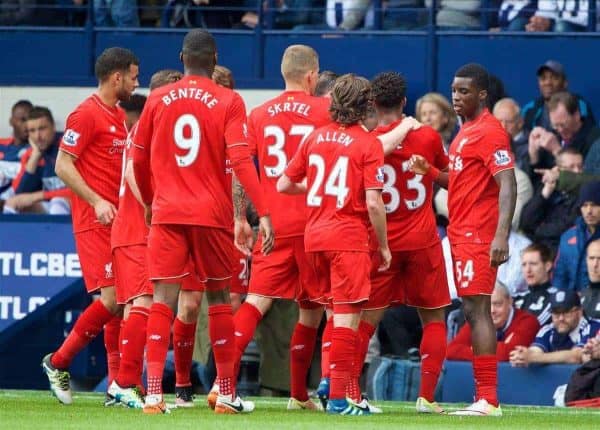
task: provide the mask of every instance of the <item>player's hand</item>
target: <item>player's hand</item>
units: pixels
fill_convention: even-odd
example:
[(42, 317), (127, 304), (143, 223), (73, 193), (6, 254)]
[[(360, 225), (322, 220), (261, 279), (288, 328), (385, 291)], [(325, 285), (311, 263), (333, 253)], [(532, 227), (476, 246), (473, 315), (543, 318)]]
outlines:
[(261, 251), (264, 255), (268, 255), (272, 250), (274, 246), (275, 242), (275, 238), (270, 216), (266, 215), (259, 218), (259, 233), (262, 239), (261, 247)]
[(509, 353), (509, 361), (512, 367), (528, 367), (528, 348), (524, 346), (516, 346), (514, 350)]
[(426, 175), (431, 167), (429, 163), (423, 156), (414, 153), (408, 161), (408, 166), (410, 170), (416, 174)]
[(387, 248), (380, 248), (381, 262), (380, 267), (379, 265), (378, 271), (381, 272), (385, 271), (390, 268), (391, 260), (392, 256), (389, 247), (385, 247)]
[(152, 207), (149, 205), (145, 206), (144, 207), (144, 216), (146, 225), (149, 227), (151, 226), (152, 218)]
[(234, 244), (236, 248), (246, 256), (251, 256), (252, 250), (254, 243), (254, 237), (252, 228), (249, 223), (245, 220), (240, 220), (236, 219), (234, 226)]
[(94, 209), (97, 219), (101, 224), (106, 225), (110, 225), (114, 219), (116, 215), (117, 211), (115, 206), (111, 203), (103, 199), (99, 199), (94, 205)]
[(505, 238), (500, 238), (496, 236), (493, 240), (491, 245), (490, 252), (490, 267), (497, 267), (506, 262), (509, 258), (509, 251), (508, 240)]
[(34, 193), (21, 193), (23, 194), (18, 194), (8, 198), (5, 204), (8, 207), (14, 208), (18, 211), (22, 211), (30, 207), (37, 202), (37, 200), (34, 195)]
[(400, 124), (400, 128), (401, 127), (408, 131), (415, 130), (421, 127), (423, 123), (421, 123), (413, 117), (411, 116), (405, 116), (402, 120)]

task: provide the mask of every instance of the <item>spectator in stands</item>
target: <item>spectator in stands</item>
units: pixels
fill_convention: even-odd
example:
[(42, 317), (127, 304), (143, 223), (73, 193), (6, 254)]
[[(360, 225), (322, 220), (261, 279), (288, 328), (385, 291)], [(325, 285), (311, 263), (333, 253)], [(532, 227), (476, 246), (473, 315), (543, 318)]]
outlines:
[(133, 94), (129, 100), (120, 102), (120, 107), (125, 111), (126, 115), (126, 124), (127, 130), (131, 130), (133, 126), (138, 120), (144, 107), (146, 100), (146, 96), (139, 94)]
[(524, 122), (520, 114), (520, 108), (517, 102), (510, 98), (503, 98), (496, 103), (493, 108), (493, 114), (501, 123), (503, 127), (511, 137), (512, 144), (511, 144), (515, 157), (517, 166), (522, 170), (527, 172), (528, 132), (523, 128)]
[[(552, 127), (549, 116), (548, 106), (547, 105), (552, 95), (558, 92), (567, 91), (568, 85), (567, 75), (564, 69), (563, 65), (553, 60), (548, 60), (537, 69), (537, 75), (540, 97), (524, 105), (522, 109), (522, 114), (524, 118), (524, 125), (525, 129), (530, 131), (538, 126), (550, 131)], [(579, 112), (584, 122), (588, 122), (592, 124), (596, 123), (590, 104), (581, 97), (575, 94), (579, 108)]]
[[(508, 361), (510, 353), (517, 345), (528, 344), (535, 338), (540, 326), (536, 318), (527, 312), (513, 308), (513, 300), (507, 287), (499, 282), (497, 282), (491, 298), (491, 314), (497, 335), (496, 355), (499, 361)], [(447, 346), (447, 360), (471, 361), (473, 357), (473, 351), (471, 345), (471, 332), (469, 324), (464, 324), (454, 339)]]
[[(479, 30), (481, 25), (481, 0), (440, 0), (437, 2), (438, 8), (436, 15), (436, 21), (439, 29), (446, 30)], [(425, 4), (429, 9), (433, 4), (432, 0), (425, 0)]]
[(541, 176), (541, 181), (532, 197), (523, 209), (519, 227), (532, 241), (545, 244), (555, 252), (558, 246), (561, 235), (571, 226), (579, 214), (578, 196), (576, 193), (559, 191), (556, 189), (560, 171), (569, 171), (575, 173), (581, 173), (583, 169), (583, 158), (579, 151), (571, 147), (566, 147), (559, 151), (556, 158), (558, 165), (551, 169), (542, 169), (537, 171)]
[(589, 1), (545, 0), (538, 0), (538, 6), (536, 11), (526, 26), (526, 30), (530, 32), (545, 32), (549, 31), (560, 32), (579, 32), (586, 31), (588, 23)]
[(20, 168), (20, 164), (21, 158), (29, 147), (26, 121), (33, 104), (27, 100), (18, 100), (12, 107), (9, 123), (13, 131), (11, 137), (0, 139), (0, 200), (4, 201), (13, 194), (10, 186), (12, 181), (16, 176)]
[(584, 162), (590, 149), (595, 143), (600, 142), (600, 129), (595, 124), (583, 120), (576, 96), (566, 92), (559, 92), (552, 95), (548, 103), (548, 109), (552, 126), (557, 135), (540, 127), (534, 128), (530, 134), (529, 141), (529, 160), (532, 168), (551, 168), (555, 163), (555, 157), (562, 147), (573, 147), (583, 154)]
[(532, 344), (528, 347), (521, 345), (516, 347), (510, 354), (510, 364), (515, 367), (525, 367), (533, 363), (547, 364), (556, 363), (567, 363), (576, 364), (582, 362), (582, 351), (589, 338), (594, 337), (600, 328), (600, 321), (589, 320), (583, 316), (579, 295), (574, 291), (556, 291), (551, 298), (551, 304), (552, 322), (541, 328)]
[(11, 214), (27, 212), (32, 213), (67, 214), (71, 211), (68, 201), (69, 192), (62, 180), (55, 173), (55, 163), (62, 134), (56, 132), (54, 120), (50, 110), (44, 107), (36, 106), (30, 110), (27, 122), (28, 135), (31, 146), (23, 157), (19, 173), (13, 184), (15, 195), (6, 201), (3, 211)]
[(526, 26), (535, 12), (537, 7), (537, 0), (503, 0), (498, 11), (498, 21), (500, 29), (507, 31), (524, 31)]
[(415, 109), (416, 113), (416, 119), (421, 122), (434, 128), (441, 136), (445, 149), (448, 150), (451, 142), (457, 131), (457, 116), (449, 102), (444, 96), (438, 93), (428, 93), (417, 100)]
[(315, 90), (315, 96), (320, 97), (325, 97), (329, 98), (332, 89), (339, 75), (332, 71), (325, 70), (319, 73)]
[(93, 0), (94, 10), (94, 21), (97, 26), (110, 27), (139, 27), (139, 21), (137, 0)]
[[(420, 28), (426, 25), (428, 19), (427, 15), (427, 11), (423, 9), (419, 10), (423, 5), (423, 0), (382, 0), (383, 24), (383, 29), (388, 30), (408, 30)], [(378, 13), (375, 9), (374, 13)]]
[(551, 320), (550, 303), (550, 299), (553, 293), (557, 291), (552, 285), (550, 281), (550, 277), (553, 264), (553, 259), (552, 251), (547, 246), (537, 243), (527, 246), (521, 253), (521, 262), (522, 272), (528, 287), (527, 291), (517, 295), (515, 298), (515, 307), (533, 314), (538, 320), (541, 326), (548, 324)]
[(327, 0), (326, 7), (326, 23), (331, 28), (345, 30), (353, 30), (363, 26), (365, 17), (370, 4), (370, 0)]
[(585, 316), (589, 318), (600, 320), (600, 239), (596, 239), (588, 244), (586, 252), (586, 259), (588, 275), (590, 282), (587, 289), (586, 287), (582, 293), (582, 302)]
[(592, 175), (600, 175), (600, 142), (596, 141), (590, 148), (584, 162), (584, 173)]
[(579, 205), (582, 216), (577, 218), (573, 227), (568, 230), (561, 236), (558, 256), (556, 260), (553, 281), (554, 286), (562, 290), (574, 290), (579, 292), (589, 285), (586, 263), (586, 247), (589, 242), (600, 238), (600, 182), (590, 182), (581, 187), (579, 199)]
[[(322, 6), (322, 2), (313, 0), (274, 0), (273, 9), (269, 9), (269, 3), (265, 1), (263, 4), (265, 20), (270, 13), (272, 21), (272, 28), (277, 29), (292, 29), (297, 26), (316, 25), (323, 22), (323, 15), (314, 9)], [(241, 19), (242, 24), (246, 27), (252, 29), (257, 26), (259, 17), (255, 10), (244, 13)]]

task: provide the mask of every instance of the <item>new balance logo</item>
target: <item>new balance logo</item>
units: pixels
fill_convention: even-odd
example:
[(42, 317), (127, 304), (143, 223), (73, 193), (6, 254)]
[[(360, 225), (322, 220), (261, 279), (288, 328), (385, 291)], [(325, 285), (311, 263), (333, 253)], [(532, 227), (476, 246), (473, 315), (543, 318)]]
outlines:
[(124, 345), (128, 344), (128, 340), (127, 339), (123, 339), (121, 343), (123, 345)]
[(292, 351), (301, 350), (305, 348), (305, 345), (294, 345), (291, 349)]
[(218, 339), (220, 340), (216, 340), (214, 343), (215, 346), (219, 345), (223, 345), (227, 343), (227, 339)]
[(331, 342), (326, 342), (321, 346), (325, 347), (329, 347), (331, 346)]
[(153, 334), (149, 336), (149, 339), (152, 340), (158, 341), (162, 339), (162, 336), (157, 334)]
[(237, 331), (235, 331), (234, 334), (236, 337), (242, 337), (243, 335), (241, 332)]

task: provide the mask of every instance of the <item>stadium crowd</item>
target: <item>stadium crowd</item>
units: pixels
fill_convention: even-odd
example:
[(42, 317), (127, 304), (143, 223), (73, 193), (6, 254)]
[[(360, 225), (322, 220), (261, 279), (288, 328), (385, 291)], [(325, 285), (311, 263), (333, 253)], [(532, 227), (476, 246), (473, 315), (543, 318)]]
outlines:
[[(261, 25), (267, 28), (309, 30), (347, 30), (370, 29), (399, 30), (422, 30), (426, 28), (434, 4), (432, 0), (112, 0), (93, 0), (94, 25), (105, 27), (135, 27), (144, 26), (254, 29), (262, 18)], [(439, 30), (463, 30), (549, 32), (570, 32), (597, 31), (597, 13), (600, 9), (596, 0), (566, 1), (562, 0), (439, 0), (436, 5), (437, 9), (432, 13)], [(0, 4), (0, 25), (37, 25), (82, 26), (87, 20), (87, 2), (83, 0), (3, 0)]]
[[(362, 396), (358, 383), (369, 344), (380, 339), (380, 351), (408, 358), (420, 349), (422, 384), (417, 411), (442, 412), (432, 397), (443, 360), (473, 360), (478, 382), (488, 381), (488, 387), (477, 387), (480, 397), (466, 413), (500, 414), (490, 372), (498, 359), (519, 368), (532, 363), (583, 363), (598, 356), (596, 334), (600, 328), (600, 186), (600, 130), (588, 100), (569, 91), (565, 67), (551, 59), (537, 68), (538, 92), (524, 107), (506, 95), (501, 81), (474, 65), (456, 73), (452, 102), (439, 93), (425, 94), (415, 102), (415, 119), (404, 116), (406, 84), (400, 74), (382, 73), (371, 81), (318, 70), (318, 60), (310, 47), (289, 47), (281, 63), (287, 90), (280, 97), (250, 112), (244, 132), (219, 125), (206, 140), (229, 143), (227, 175), (235, 178), (197, 181), (198, 190), (208, 184), (223, 195), (233, 188), (233, 206), (206, 206), (198, 226), (210, 225), (234, 212), (236, 240), (235, 271), (229, 294), (223, 294), (222, 279), (232, 275), (212, 261), (205, 261), (191, 249), (175, 253), (180, 236), (210, 249), (232, 239), (228, 233), (199, 243), (206, 231), (147, 230), (142, 219), (186, 225), (197, 216), (192, 205), (183, 204), (188, 197), (152, 175), (158, 155), (143, 155), (157, 139), (171, 139), (154, 123), (165, 107), (192, 95), (182, 85), (198, 85), (192, 77), (210, 74), (216, 83), (195, 98), (211, 109), (220, 99), (228, 102), (226, 114), (246, 123), (242, 99), (223, 89), (235, 87), (232, 73), (214, 64), (203, 44), (214, 45), (205, 32), (190, 32), (182, 49), (185, 74), (163, 70), (152, 77), (150, 98), (135, 93), (139, 63), (131, 52), (114, 47), (104, 52), (95, 66), (101, 89), (68, 117), (64, 133), (57, 130), (50, 109), (22, 99), (13, 105), (9, 121), (14, 133), (0, 142), (0, 193), (3, 214), (31, 213), (66, 214), (73, 210), (75, 236), (88, 292), (101, 294), (58, 350), (43, 360), (53, 390), (63, 403), (71, 403), (67, 368), (72, 357), (103, 329), (110, 373), (107, 403), (121, 402), (153, 414), (169, 411), (162, 400), (162, 375), (172, 327), (178, 406), (193, 406), (190, 370), (194, 345), (207, 329), (200, 311), (203, 292), (208, 303), (208, 330), (218, 378), (209, 394), (209, 403), (218, 412), (252, 411), (252, 403), (235, 397), (235, 381), (244, 352), (259, 326), (268, 325), (273, 335), (259, 344), (264, 358), (270, 349), (287, 351), (272, 367), (290, 366), (291, 381), (271, 387), (292, 393), (288, 408), (318, 408), (307, 396), (306, 378), (318, 333), (322, 336), (322, 378), (317, 392), (327, 410), (353, 414), (378, 412)], [(332, 315), (322, 326), (324, 301), (300, 294), (298, 284), (321, 284), (305, 268), (330, 265), (329, 256), (307, 262), (303, 249), (305, 197), (284, 200), (287, 208), (276, 207), (281, 192), (306, 193), (300, 160), (287, 166), (295, 151), (283, 145), (289, 136), (307, 136), (315, 127), (332, 127), (326, 136), (336, 136), (332, 119), (352, 136), (334, 138), (382, 142), (387, 164), (398, 163), (397, 169), (377, 171), (378, 181), (365, 185), (370, 221), (380, 245), (382, 275), (370, 274), (373, 285), (406, 284), (408, 279), (444, 290), (432, 294), (436, 300), (419, 296), (407, 286), (403, 297), (371, 297), (357, 309), (353, 302), (366, 300), (359, 288), (336, 302), (334, 284)], [(516, 211), (508, 217), (507, 246), (497, 252), (498, 277), (485, 278), (491, 289), (465, 294), (474, 275), (484, 271), (468, 258), (458, 265), (456, 244), (452, 237), (452, 188), (448, 188), (448, 154), (457, 171), (463, 169), (452, 145), (462, 147), (470, 123), (484, 117), (507, 147), (493, 152), (498, 175), (514, 170)], [(179, 168), (193, 164), (200, 150), (193, 139), (200, 126), (184, 105), (178, 113), (186, 122), (175, 126)], [(418, 209), (435, 223), (385, 235), (385, 209), (390, 227), (393, 211), (406, 204), (405, 216)], [(121, 142), (104, 166), (104, 179), (92, 171), (95, 138)], [(311, 115), (307, 123), (289, 131), (270, 123), (273, 106), (294, 111), (288, 115)], [(478, 85), (477, 116), (461, 112), (460, 78)], [(419, 248), (406, 248), (406, 242), (422, 242), (425, 235), (431, 241), (422, 245), (439, 265), (417, 260)], [(123, 292), (118, 277), (134, 273), (143, 280), (136, 290)], [(100, 110), (111, 136), (87, 125), (86, 119)], [(279, 314), (287, 323), (265, 317), (281, 306), (282, 299), (297, 299), (300, 309), (286, 307)], [(148, 376), (146, 403), (142, 400), (141, 366), (145, 347)], [(357, 360), (331, 345), (352, 344), (358, 330)], [(419, 281), (403, 266), (390, 266), (389, 262), (428, 269)], [(326, 185), (335, 194), (346, 185), (335, 178), (336, 166)], [(85, 268), (101, 254), (108, 261), (93, 271)], [(250, 153), (231, 144), (250, 136)], [(399, 170), (406, 176), (408, 183), (394, 186)], [(119, 189), (118, 205), (105, 195)], [(488, 232), (500, 220), (484, 218)], [(145, 247), (155, 253), (146, 269)], [(359, 260), (350, 263), (360, 283)], [(398, 333), (423, 333), (409, 341)], [(490, 315), (493, 328), (483, 327), (485, 315)], [(260, 176), (261, 188), (250, 157), (252, 153)], [(310, 187), (307, 198), (321, 202)], [(169, 212), (168, 207), (183, 207), (181, 214)], [(177, 262), (164, 252), (182, 254)], [(165, 84), (178, 91), (159, 92)], [(490, 238), (479, 239), (489, 251)], [(388, 239), (392, 254), (382, 252)], [(259, 240), (253, 252), (251, 246), (258, 231)], [(156, 282), (152, 290), (146, 270)], [(123, 319), (120, 315), (121, 304), (127, 304)], [(254, 205), (245, 206), (245, 193)], [(265, 149), (267, 137), (276, 141)], [(106, 243), (110, 252), (97, 248)], [(273, 229), (278, 240), (273, 249)], [(334, 372), (328, 363), (340, 365)], [(340, 401), (348, 395), (353, 402)]]

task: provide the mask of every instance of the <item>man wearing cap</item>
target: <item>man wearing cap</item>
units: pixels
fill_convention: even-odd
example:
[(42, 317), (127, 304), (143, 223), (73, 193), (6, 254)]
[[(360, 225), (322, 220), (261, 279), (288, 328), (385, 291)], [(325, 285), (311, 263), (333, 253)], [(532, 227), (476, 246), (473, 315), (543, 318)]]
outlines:
[[(527, 103), (522, 109), (522, 115), (524, 119), (524, 127), (528, 130), (533, 130), (536, 126), (540, 126), (548, 130), (552, 130), (547, 104), (553, 94), (567, 90), (568, 86), (568, 80), (563, 65), (553, 60), (549, 60), (537, 68), (537, 75), (540, 97)], [(595, 119), (591, 109), (591, 105), (580, 96), (576, 96), (581, 116), (588, 122), (595, 124)]]
[(587, 248), (586, 259), (588, 275), (590, 282), (587, 288), (582, 291), (582, 302), (584, 313), (586, 317), (600, 320), (600, 239), (589, 242)]
[(600, 238), (600, 182), (591, 182), (584, 185), (580, 190), (579, 203), (581, 214), (576, 220), (574, 226), (561, 235), (557, 260), (555, 266), (553, 281), (554, 286), (560, 290), (569, 290), (580, 291), (587, 287), (589, 283), (586, 264), (586, 247), (588, 243)]
[(582, 351), (588, 340), (596, 335), (600, 329), (600, 321), (594, 320), (589, 320), (583, 316), (579, 295), (575, 291), (570, 290), (566, 291), (557, 291), (551, 298), (551, 304), (552, 322), (541, 328), (533, 342), (529, 347), (519, 346), (511, 352), (509, 360), (513, 367), (525, 367), (532, 363), (546, 364), (557, 363), (582, 363)]

